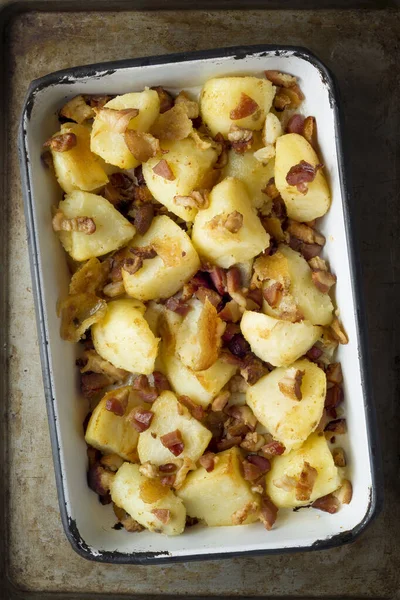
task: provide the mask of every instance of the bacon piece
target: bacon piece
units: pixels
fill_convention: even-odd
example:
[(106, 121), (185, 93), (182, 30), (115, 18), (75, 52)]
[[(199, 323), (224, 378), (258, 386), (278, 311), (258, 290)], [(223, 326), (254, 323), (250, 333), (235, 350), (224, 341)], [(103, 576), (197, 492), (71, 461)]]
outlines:
[(275, 184), (275, 180), (272, 176), (268, 182), (266, 186), (266, 187), (261, 191), (270, 197), (272, 199), (276, 199), (281, 196)]
[[(253, 290), (250, 290), (247, 294), (247, 300), (252, 302), (260, 308), (262, 307), (263, 299), (263, 293), (261, 289), (257, 288)], [(254, 307), (253, 310), (257, 310)], [(247, 307), (248, 310), (252, 310), (250, 309)]]
[(164, 486), (172, 487), (173, 486), (175, 482), (176, 476), (175, 474), (171, 474), (173, 475), (168, 475), (160, 478), (160, 483)]
[(56, 135), (50, 138), (44, 143), (43, 147), (50, 147), (52, 151), (59, 152), (64, 152), (70, 150), (77, 145), (77, 136), (73, 133), (64, 133), (62, 134)]
[(287, 108), (290, 107), (291, 101), (290, 97), (289, 96), (284, 90), (280, 89), (281, 90), (278, 90), (274, 98), (273, 103), (273, 107), (274, 107), (276, 111), (281, 112)]
[(167, 300), (165, 304), (166, 308), (182, 316), (186, 316), (190, 310), (190, 306), (184, 302), (183, 303), (180, 299), (173, 297), (172, 297)]
[(310, 266), (313, 271), (328, 271), (328, 267), (325, 260), (324, 260), (318, 256), (316, 256), (308, 261), (309, 266)]
[(286, 370), (284, 378), (278, 382), (278, 386), (281, 392), (285, 395), (293, 400), (301, 400), (302, 398), (301, 386), (305, 371), (293, 368), (291, 368)]
[(179, 456), (183, 451), (184, 445), (181, 433), (179, 429), (177, 429), (164, 435), (159, 438), (163, 446), (167, 448), (174, 456)]
[(333, 363), (327, 366), (326, 373), (327, 381), (328, 381), (337, 385), (340, 385), (343, 381), (343, 377), (341, 365), (340, 363)]
[(315, 117), (309, 115), (304, 121), (302, 131), (301, 133), (314, 149), (316, 149), (318, 144), (317, 139), (317, 126)]
[(211, 406), (211, 410), (215, 412), (220, 411), (222, 411), (225, 407), (229, 399), (231, 394), (230, 392), (226, 390), (219, 393), (214, 399)]
[(113, 472), (116, 472), (122, 465), (124, 461), (119, 455), (115, 454), (109, 454), (101, 457), (100, 461), (101, 465), (105, 467), (109, 470)]
[(128, 403), (128, 398), (129, 394), (126, 394), (123, 398), (113, 397), (107, 399), (105, 407), (107, 411), (111, 412), (117, 416), (122, 416), (125, 414)]
[(154, 371), (153, 374), (154, 381), (154, 385), (157, 390), (160, 394), (161, 391), (167, 391), (171, 389), (169, 382), (166, 376), (162, 373), (158, 371)]
[(217, 450), (219, 451), (223, 451), (231, 448), (235, 446), (239, 446), (242, 441), (242, 437), (240, 436), (235, 436), (228, 439), (227, 438), (222, 440), (217, 443)]
[(255, 481), (261, 477), (262, 476), (262, 472), (260, 468), (255, 464), (252, 463), (245, 459), (242, 463), (243, 469), (243, 473), (244, 479), (251, 482)]
[(262, 292), (264, 298), (269, 305), (274, 308), (280, 304), (282, 298), (283, 288), (282, 284), (280, 282), (271, 280), (263, 289)]
[(311, 506), (314, 508), (333, 514), (337, 512), (339, 508), (340, 504), (338, 499), (332, 494), (327, 495), (322, 497), (314, 501)]
[(323, 293), (328, 294), (332, 286), (336, 283), (337, 279), (336, 275), (333, 274), (327, 271), (312, 271), (312, 280), (316, 288)]
[(133, 408), (127, 417), (127, 419), (134, 428), (141, 433), (149, 428), (154, 415), (152, 411), (148, 410), (141, 406)]
[(267, 79), (277, 86), (287, 88), (291, 88), (297, 84), (297, 78), (289, 74), (283, 73), (277, 70), (265, 70), (264, 73)]
[(262, 474), (269, 472), (271, 468), (271, 464), (269, 460), (266, 458), (256, 454), (252, 454), (247, 456), (247, 461), (254, 465), (258, 467)]
[(142, 132), (132, 129), (128, 129), (124, 135), (124, 139), (127, 146), (132, 155), (140, 162), (145, 162), (151, 158), (155, 157), (157, 154), (161, 153), (161, 149), (159, 140), (149, 133)]
[(230, 111), (230, 119), (235, 120), (239, 120), (247, 117), (252, 115), (257, 112), (260, 108), (256, 101), (254, 100), (246, 94), (242, 92), (238, 104), (235, 108)]
[(239, 436), (243, 438), (249, 431), (249, 427), (243, 423), (238, 421), (234, 420), (232, 424), (228, 424), (232, 421), (228, 421), (228, 423), (225, 428), (227, 436), (227, 439), (230, 439), (231, 437), (235, 437)]
[(166, 160), (165, 159), (161, 159), (152, 169), (154, 173), (164, 178), (165, 179), (170, 181), (175, 180), (175, 176)]
[(148, 379), (146, 375), (138, 375), (134, 380), (132, 386), (136, 390), (139, 397), (144, 401), (148, 403), (151, 403), (155, 401), (159, 395), (158, 389), (152, 388), (149, 384)]
[(143, 260), (147, 259), (151, 259), (158, 255), (153, 245), (148, 245), (150, 246), (143, 246), (133, 247), (129, 249), (130, 252), (136, 256), (140, 257)]
[(332, 421), (326, 426), (325, 431), (328, 431), (334, 433), (335, 435), (348, 433), (347, 432), (347, 428), (346, 419), (342, 418), (341, 419), (337, 419)]
[(303, 116), (299, 114), (294, 114), (289, 120), (286, 126), (286, 133), (294, 133), (302, 135), (303, 134), (304, 122), (305, 120)]
[(231, 353), (236, 356), (242, 358), (249, 352), (250, 346), (241, 333), (232, 336), (234, 337), (229, 341), (227, 345)]
[(163, 465), (160, 465), (158, 468), (161, 473), (167, 473), (172, 474), (170, 473), (175, 473), (178, 467), (177, 464), (173, 463), (167, 463)]
[(299, 478), (296, 484), (295, 493), (296, 500), (301, 501), (307, 501), (310, 499), (315, 482), (317, 478), (318, 473), (316, 469), (310, 465), (306, 460), (305, 462)]
[(270, 457), (282, 455), (285, 451), (286, 450), (285, 446), (281, 443), (277, 441), (273, 441), (261, 447), (261, 449), (264, 455), (268, 458)]
[(101, 108), (93, 108), (97, 118), (107, 124), (110, 129), (116, 133), (124, 133), (127, 129), (131, 119), (135, 118), (139, 113), (139, 109), (131, 108), (116, 110), (109, 108), (103, 107)]
[(323, 353), (322, 349), (317, 346), (314, 345), (306, 354), (307, 358), (313, 362), (318, 361), (318, 360), (321, 356)]
[(166, 524), (170, 521), (171, 515), (171, 511), (168, 509), (162, 509), (156, 508), (158, 509), (152, 509), (152, 513), (158, 520), (164, 524)]
[(262, 377), (269, 371), (266, 365), (252, 353), (248, 353), (244, 359), (244, 363), (240, 367), (240, 373), (244, 379), (249, 385), (253, 385)]
[(185, 395), (178, 396), (178, 401), (186, 407), (190, 412), (194, 418), (200, 421), (205, 417), (205, 412), (203, 407), (194, 402), (191, 398)]
[[(317, 256), (321, 251), (321, 246), (318, 244), (306, 244), (301, 243), (299, 249), (304, 258), (308, 261), (309, 260)], [(292, 248), (292, 245), (291, 240), (294, 238), (290, 238), (290, 242), (289, 244)]]
[(109, 377), (103, 374), (93, 373), (86, 373), (81, 375), (81, 390), (84, 397), (88, 399), (92, 398), (95, 395), (111, 383)]
[(144, 235), (149, 229), (153, 219), (154, 215), (154, 207), (151, 203), (147, 203), (142, 205), (135, 208), (134, 215), (134, 225), (137, 231), (140, 235)]
[(232, 323), (228, 323), (225, 330), (224, 334), (223, 334), (222, 338), (224, 342), (230, 342), (233, 338), (236, 335), (241, 333), (240, 326), (236, 324)]
[(265, 440), (264, 436), (254, 431), (252, 433), (251, 431), (246, 434), (244, 439), (240, 445), (244, 449), (250, 452), (258, 452), (264, 444)]
[(243, 293), (241, 286), (241, 275), (239, 269), (236, 267), (232, 267), (228, 270), (227, 277), (227, 291), (233, 300), (237, 302), (238, 305), (245, 309), (247, 308), (247, 300)]
[(227, 290), (227, 278), (226, 271), (221, 267), (214, 265), (209, 265), (205, 264), (201, 269), (209, 273), (212, 282), (217, 291), (220, 295), (224, 295)]
[(221, 296), (215, 291), (211, 289), (204, 287), (200, 287), (193, 293), (203, 304), (207, 300), (217, 309), (222, 300)]
[(278, 512), (278, 509), (272, 501), (268, 495), (263, 495), (261, 499), (260, 517), (259, 518), (262, 523), (267, 530), (271, 530), (276, 520)]
[(113, 482), (114, 474), (104, 468), (99, 464), (95, 464), (93, 467), (89, 468), (87, 476), (88, 486), (96, 493), (101, 496), (105, 496), (109, 492), (111, 483)]
[(317, 164), (315, 167), (306, 161), (302, 160), (297, 164), (290, 168), (290, 169), (286, 176), (286, 180), (288, 184), (292, 186), (296, 186), (298, 191), (303, 194), (306, 194), (308, 190), (308, 186), (306, 184), (311, 182), (315, 179), (317, 172), (324, 166), (321, 164)]
[(211, 472), (214, 470), (215, 464), (215, 454), (212, 452), (207, 452), (199, 459), (199, 463), (207, 472)]
[(327, 389), (324, 406), (329, 409), (336, 408), (343, 400), (343, 392), (339, 385), (334, 385)]
[(151, 89), (156, 91), (159, 97), (160, 103), (160, 114), (162, 114), (169, 110), (173, 107), (174, 103), (174, 101), (173, 96), (162, 87), (160, 86), (155, 86), (151, 88)]
[(245, 405), (240, 406), (236, 405), (233, 405), (227, 410), (228, 414), (239, 421), (243, 422), (251, 431), (255, 430), (257, 423), (257, 419), (249, 406)]
[(246, 521), (250, 514), (254, 513), (258, 511), (258, 506), (257, 502), (247, 502), (244, 506), (233, 513), (231, 519), (233, 525), (242, 525)]
[(345, 467), (346, 465), (346, 460), (345, 453), (343, 449), (343, 448), (338, 447), (333, 449), (332, 454), (334, 462), (334, 464), (338, 467)]
[(287, 230), (290, 235), (298, 239), (307, 244), (317, 244), (323, 247), (326, 241), (324, 236), (314, 229), (306, 225), (307, 224), (297, 222), (293, 220), (289, 220)]

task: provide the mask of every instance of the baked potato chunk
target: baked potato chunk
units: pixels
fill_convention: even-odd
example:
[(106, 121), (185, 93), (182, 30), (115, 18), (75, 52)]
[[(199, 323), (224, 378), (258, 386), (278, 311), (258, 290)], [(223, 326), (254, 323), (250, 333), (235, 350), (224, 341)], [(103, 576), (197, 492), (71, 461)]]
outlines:
[(145, 307), (133, 299), (119, 299), (108, 303), (106, 316), (92, 327), (92, 338), (97, 353), (116, 367), (124, 369), (130, 373), (150, 374), (154, 371), (154, 364), (157, 356), (159, 339), (155, 337), (143, 315)]
[(266, 116), (270, 109), (275, 92), (275, 88), (268, 80), (250, 76), (242, 77), (228, 77), (214, 78), (207, 81), (202, 90), (200, 98), (200, 107), (201, 117), (213, 136), (220, 133), (226, 137), (232, 125), (251, 130), (262, 130)]
[(221, 267), (228, 268), (236, 263), (248, 261), (264, 250), (269, 245), (269, 237), (262, 225), (253, 207), (244, 183), (238, 179), (229, 177), (225, 179), (214, 187), (210, 195), (210, 207), (198, 212), (193, 225), (192, 240), (196, 249), (201, 256)]
[(113, 207), (111, 203), (101, 196), (82, 191), (72, 191), (59, 204), (58, 210), (68, 219), (73, 219), (79, 217), (87, 217), (93, 220), (95, 227), (94, 233), (88, 234), (82, 231), (59, 231), (58, 234), (65, 249), (75, 261), (83, 261), (95, 257), (102, 256), (123, 246), (135, 235), (135, 227)]
[(241, 470), (242, 455), (239, 449), (235, 447), (218, 454), (214, 469), (209, 473), (202, 467), (188, 474), (183, 486), (177, 491), (177, 495), (183, 500), (188, 515), (202, 520), (209, 526), (226, 526), (251, 523), (257, 520), (259, 510), (260, 496), (251, 491), (249, 483), (244, 480)]
[[(314, 325), (329, 325), (333, 319), (333, 304), (329, 295), (320, 291), (312, 281), (312, 271), (303, 256), (286, 245), (280, 244), (276, 253), (267, 257), (262, 257), (262, 270), (265, 277), (280, 282), (285, 288), (285, 283), (289, 283), (288, 290), (301, 314)], [(276, 318), (283, 318), (285, 307), (284, 302), (272, 307), (264, 298), (263, 303), (263, 311), (267, 314)], [(268, 286), (268, 281), (262, 287)]]
[(243, 153), (239, 153), (232, 149), (228, 153), (228, 162), (224, 169), (222, 174), (224, 178), (229, 177), (233, 177), (241, 180), (245, 185), (253, 206), (258, 209), (265, 203), (268, 198), (266, 194), (262, 192), (271, 178), (274, 177), (274, 166), (275, 162), (273, 158), (265, 165), (254, 157), (254, 152), (262, 147), (259, 141), (253, 145), (250, 151)]
[(316, 174), (315, 179), (307, 184), (308, 189), (305, 195), (293, 185), (289, 185), (286, 178), (291, 168), (303, 161), (307, 162), (314, 167), (321, 162), (309, 142), (302, 135), (291, 133), (278, 137), (276, 144), (275, 171), (275, 184), (285, 203), (289, 218), (302, 222), (306, 222), (322, 216), (328, 211), (331, 200), (330, 190), (323, 172), (319, 169)]
[(72, 123), (66, 123), (61, 125), (60, 131), (55, 134), (56, 136), (71, 133), (76, 136), (76, 145), (69, 150), (61, 152), (51, 149), (56, 178), (62, 189), (67, 193), (77, 190), (88, 191), (95, 191), (108, 183), (108, 177), (100, 162), (99, 158), (90, 151), (90, 128), (84, 125)]
[(211, 147), (204, 150), (198, 147), (192, 137), (178, 141), (169, 141), (162, 142), (162, 149), (168, 151), (163, 157), (172, 173), (170, 180), (157, 173), (157, 166), (160, 162), (160, 157), (150, 158), (143, 166), (143, 175), (146, 183), (152, 195), (171, 212), (186, 221), (193, 221), (197, 211), (197, 207), (181, 205), (176, 197), (185, 197), (195, 190), (204, 188), (202, 183), (206, 175), (211, 169), (217, 158), (217, 151)]
[(143, 301), (159, 298), (167, 298), (175, 294), (200, 268), (200, 261), (188, 235), (171, 219), (167, 216), (162, 215), (154, 218), (149, 230), (142, 236), (138, 235), (133, 239), (132, 247), (136, 248), (152, 246), (156, 253), (154, 258), (144, 260), (143, 265), (136, 273), (132, 274), (122, 268), (123, 283), (128, 295)]
[(148, 530), (170, 536), (181, 534), (184, 530), (186, 518), (186, 511), (182, 500), (177, 497), (169, 487), (163, 486), (157, 479), (150, 479), (141, 474), (139, 470), (139, 465), (124, 463), (117, 472), (112, 482), (110, 491), (113, 502), (125, 511), (139, 523)]
[[(137, 460), (137, 446), (139, 434), (126, 418), (130, 411), (136, 406), (143, 403), (136, 395), (129, 385), (107, 392), (94, 409), (89, 421), (85, 435), (85, 441), (91, 446), (98, 449), (104, 454), (117, 454), (127, 461), (133, 461)], [(127, 400), (127, 406), (124, 415), (120, 416), (107, 409), (107, 402), (114, 398)]]
[[(211, 432), (192, 416), (187, 408), (177, 400), (176, 396), (171, 391), (164, 391), (153, 404), (151, 409), (154, 414), (150, 427), (139, 435), (138, 452), (141, 463), (149, 462), (155, 465), (159, 465), (174, 462), (187, 458), (195, 463), (204, 452), (210, 441), (212, 436)], [(162, 436), (177, 430), (181, 432), (183, 448), (179, 454), (175, 454), (162, 443)]]
[[(319, 498), (337, 490), (341, 483), (339, 471), (334, 464), (333, 458), (325, 437), (314, 433), (306, 441), (301, 447), (285, 455), (275, 457), (270, 471), (266, 476), (266, 490), (271, 499), (278, 508), (292, 508), (309, 504)], [(293, 478), (294, 482), (298, 480), (304, 467), (305, 462), (318, 472), (308, 500), (300, 500), (296, 498), (296, 488), (286, 484), (282, 487), (282, 481), (290, 482), (289, 478)]]
[[(107, 162), (124, 169), (134, 168), (140, 164), (138, 160), (131, 154), (125, 142), (124, 134), (113, 130), (109, 123), (106, 122), (97, 115), (94, 120), (91, 136), (91, 151), (100, 156)], [(142, 132), (148, 132), (151, 126), (159, 115), (160, 105), (159, 96), (155, 90), (146, 89), (142, 92), (129, 93), (114, 98), (105, 104), (104, 108), (112, 109), (116, 111), (127, 109), (139, 109), (138, 115), (130, 120), (128, 129), (132, 129)]]
[(191, 303), (191, 309), (184, 318), (178, 331), (176, 343), (176, 353), (185, 366), (195, 371), (203, 371), (209, 368), (217, 361), (221, 344), (221, 337), (224, 332), (226, 324), (218, 317), (216, 308), (206, 299), (204, 304), (199, 300), (193, 300)]
[[(258, 419), (276, 439), (284, 445), (287, 451), (300, 446), (317, 427), (322, 416), (326, 392), (326, 377), (324, 371), (315, 364), (305, 359), (301, 359), (292, 364), (290, 368), (283, 367), (275, 369), (248, 388), (246, 395), (246, 401)], [(292, 371), (304, 371), (300, 384), (301, 398), (291, 397), (281, 389), (283, 385)]]
[(242, 318), (240, 325), (243, 335), (250, 345), (252, 350), (258, 357), (274, 366), (287, 366), (289, 365), (307, 352), (321, 336), (322, 330), (320, 327), (312, 325), (308, 320), (293, 323), (289, 321), (279, 320), (264, 314), (253, 311), (245, 311)]

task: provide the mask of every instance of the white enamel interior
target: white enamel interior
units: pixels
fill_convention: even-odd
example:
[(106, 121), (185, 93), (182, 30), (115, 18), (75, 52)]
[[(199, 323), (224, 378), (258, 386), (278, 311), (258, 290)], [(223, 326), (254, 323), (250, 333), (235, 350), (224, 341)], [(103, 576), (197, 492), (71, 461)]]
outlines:
[[(67, 515), (75, 521), (81, 537), (96, 557), (107, 551), (116, 551), (132, 555), (138, 552), (168, 552), (172, 556), (192, 556), (243, 551), (309, 547), (315, 542), (355, 528), (362, 522), (368, 510), (372, 480), (358, 344), (355, 319), (357, 309), (352, 292), (348, 245), (346, 239), (336, 142), (335, 114), (330, 104), (328, 88), (317, 68), (308, 61), (289, 52), (279, 56), (273, 51), (237, 59), (233, 56), (150, 66), (121, 68), (104, 76), (90, 77), (46, 87), (36, 94), (31, 118), (24, 123), (34, 218), (35, 236), (37, 244), (41, 292), (44, 307), (51, 378)], [(76, 346), (60, 339), (56, 304), (59, 297), (66, 292), (69, 279), (64, 252), (51, 227), (51, 207), (61, 199), (61, 192), (52, 175), (41, 166), (40, 156), (43, 142), (58, 129), (57, 111), (69, 98), (80, 93), (119, 94), (141, 90), (146, 86), (161, 85), (171, 90), (190, 89), (199, 90), (204, 81), (213, 76), (246, 74), (261, 75), (264, 69), (277, 69), (296, 75), (306, 98), (301, 112), (317, 117), (318, 137), (325, 169), (330, 179), (333, 201), (328, 215), (324, 218), (321, 229), (327, 239), (325, 254), (338, 278), (335, 294), (341, 317), (351, 342), (339, 348), (338, 357), (343, 367), (345, 383), (345, 409), (349, 433), (340, 443), (345, 446), (350, 464), (349, 473), (354, 492), (352, 503), (342, 508), (337, 514), (331, 515), (312, 509), (294, 511), (280, 511), (276, 526), (269, 533), (259, 524), (239, 527), (209, 528), (196, 525), (180, 536), (170, 538), (147, 532), (132, 534), (111, 529), (116, 521), (111, 506), (103, 507), (86, 483), (86, 446), (83, 438), (82, 423), (87, 411), (86, 402), (80, 397), (75, 363)]]

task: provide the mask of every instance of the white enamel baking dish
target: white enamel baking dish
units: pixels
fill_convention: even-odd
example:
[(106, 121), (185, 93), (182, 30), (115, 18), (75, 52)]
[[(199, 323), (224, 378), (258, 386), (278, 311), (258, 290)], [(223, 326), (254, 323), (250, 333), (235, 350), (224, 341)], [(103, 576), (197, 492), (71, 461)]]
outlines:
[[(85, 558), (114, 563), (144, 563), (224, 557), (236, 555), (327, 548), (350, 541), (362, 531), (377, 511), (381, 490), (375, 435), (375, 427), (366, 359), (365, 325), (350, 220), (349, 194), (346, 185), (337, 94), (332, 77), (324, 66), (306, 50), (299, 48), (258, 46), (223, 49), (185, 54), (127, 60), (119, 62), (80, 67), (48, 75), (31, 83), (23, 111), (19, 144), (32, 274), (34, 285), (43, 374), (61, 514), (66, 533), (74, 549)], [(295, 74), (306, 97), (302, 112), (316, 116), (322, 157), (330, 182), (333, 200), (330, 211), (324, 219), (321, 229), (327, 240), (325, 251), (332, 269), (338, 276), (336, 300), (351, 343), (338, 349), (338, 358), (343, 366), (345, 385), (345, 409), (349, 432), (344, 443), (349, 460), (349, 474), (354, 490), (352, 502), (333, 515), (310, 509), (280, 511), (278, 520), (272, 531), (266, 531), (261, 524), (221, 528), (191, 527), (181, 536), (170, 538), (147, 531), (137, 534), (112, 529), (116, 522), (111, 506), (102, 506), (86, 482), (86, 452), (82, 424), (87, 411), (86, 402), (80, 397), (75, 362), (77, 347), (60, 339), (56, 305), (58, 297), (67, 291), (69, 278), (64, 252), (51, 227), (51, 207), (61, 199), (61, 193), (51, 173), (42, 167), (40, 158), (43, 142), (58, 129), (57, 112), (66, 100), (78, 94), (119, 94), (141, 90), (146, 86), (160, 85), (172, 91), (184, 89), (198, 90), (209, 77), (243, 74), (262, 75), (264, 69), (275, 69)]]

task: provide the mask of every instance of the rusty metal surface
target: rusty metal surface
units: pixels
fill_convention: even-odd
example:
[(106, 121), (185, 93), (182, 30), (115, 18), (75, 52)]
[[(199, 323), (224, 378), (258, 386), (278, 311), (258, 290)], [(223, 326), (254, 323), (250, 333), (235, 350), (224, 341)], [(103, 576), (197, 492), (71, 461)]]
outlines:
[[(171, 595), (266, 597), (399, 598), (400, 509), (398, 468), (399, 442), (400, 341), (400, 314), (394, 309), (399, 296), (400, 270), (399, 225), (399, 121), (400, 67), (398, 60), (400, 33), (400, 12), (395, 9), (377, 11), (367, 10), (291, 11), (271, 10), (224, 11), (90, 12), (22, 12), (10, 17), (1, 47), (5, 68), (0, 84), (2, 98), (6, 97), (6, 137), (0, 137), (0, 189), (2, 205), (1, 292), (7, 299), (7, 314), (2, 316), (1, 329), (6, 346), (8, 392), (3, 388), (0, 421), (7, 430), (0, 433), (8, 443), (7, 460), (0, 460), (1, 466), (7, 465), (8, 479), (1, 496), (0, 554), (6, 562), (0, 575), (0, 598), (41, 598), (94, 598), (101, 593), (115, 600), (125, 594), (135, 598)], [(73, 553), (63, 533), (59, 516), (41, 376), (16, 147), (17, 126), (23, 99), (30, 80), (52, 71), (74, 65), (130, 57), (249, 43), (269, 43), (306, 45), (337, 74), (343, 98), (354, 194), (354, 212), (364, 273), (364, 285), (369, 322), (374, 388), (382, 440), (386, 486), (385, 511), (353, 545), (321, 552), (164, 566), (113, 566), (88, 562)]]

